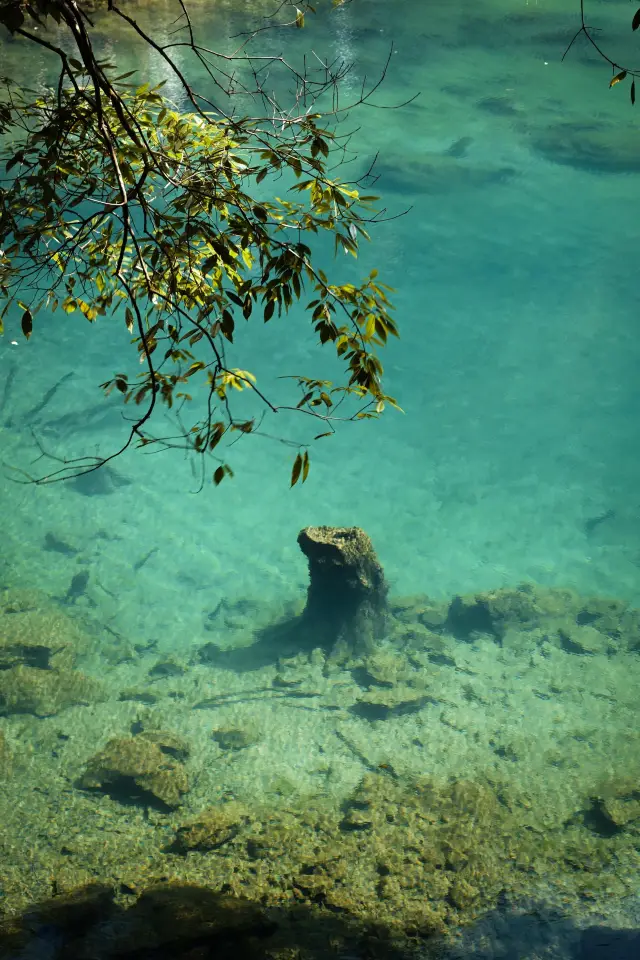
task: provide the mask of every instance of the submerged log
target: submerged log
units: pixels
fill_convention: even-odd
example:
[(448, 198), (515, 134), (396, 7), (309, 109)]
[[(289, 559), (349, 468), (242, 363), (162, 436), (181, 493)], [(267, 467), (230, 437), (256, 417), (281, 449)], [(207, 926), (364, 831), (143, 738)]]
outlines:
[(357, 527), (343, 528), (323, 526), (303, 528), (298, 537), (298, 544), (308, 560), (310, 580), (302, 624), (310, 640), (315, 644), (330, 650), (334, 656), (345, 658), (351, 655), (358, 656), (370, 651), (378, 640), (384, 636), (387, 618), (387, 586), (382, 568), (377, 558), (370, 539), (364, 531)]

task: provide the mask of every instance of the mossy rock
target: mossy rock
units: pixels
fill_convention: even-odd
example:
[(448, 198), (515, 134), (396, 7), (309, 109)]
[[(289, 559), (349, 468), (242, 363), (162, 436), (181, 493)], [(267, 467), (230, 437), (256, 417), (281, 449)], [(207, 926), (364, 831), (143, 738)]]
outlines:
[(628, 609), (620, 616), (619, 620), (611, 625), (607, 624), (603, 625), (598, 621), (594, 622), (598, 629), (605, 631), (619, 640), (621, 647), (625, 648), (630, 652), (640, 652), (640, 610), (636, 609)]
[(258, 742), (261, 738), (261, 732), (257, 726), (249, 725), (241, 727), (218, 728), (213, 730), (211, 735), (213, 740), (224, 750), (239, 750), (244, 749)]
[(584, 625), (579, 625), (574, 622), (559, 626), (558, 634), (562, 648), (567, 652), (578, 655), (589, 656), (606, 654), (610, 650), (611, 643), (610, 639), (592, 626)]
[(52, 716), (73, 705), (87, 705), (104, 699), (104, 692), (99, 682), (77, 671), (71, 670), (64, 671), (42, 670), (27, 666), (17, 666), (12, 669), (0, 671), (0, 715), (7, 715), (25, 713), (41, 717)]
[(87, 639), (76, 622), (55, 608), (47, 609), (40, 605), (37, 609), (26, 605), (9, 601), (6, 594), (0, 605), (0, 671), (22, 665), (40, 669), (68, 670), (72, 668), (79, 653), (86, 649)]
[(107, 743), (103, 750), (90, 760), (80, 781), (82, 788), (101, 790), (122, 801), (135, 802), (145, 805), (154, 800), (164, 807), (173, 808), (179, 806), (188, 788), (187, 776), (182, 763), (172, 758), (159, 742), (152, 742), (143, 735), (132, 738), (114, 738)]
[(434, 701), (427, 691), (403, 685), (391, 688), (374, 687), (358, 697), (355, 704), (350, 708), (352, 713), (369, 721), (386, 720), (395, 717), (417, 712), (430, 702)]
[(595, 801), (601, 813), (614, 827), (625, 828), (632, 825), (640, 827), (640, 776), (636, 777), (627, 777), (605, 783), (600, 788)]
[(208, 808), (192, 820), (178, 827), (172, 849), (184, 853), (193, 850), (208, 851), (217, 849), (228, 843), (237, 836), (242, 826), (249, 821), (248, 811), (240, 804), (232, 802)]
[(640, 611), (633, 609), (629, 610), (628, 602), (617, 598), (603, 597), (590, 597), (581, 602), (576, 620), (579, 625), (591, 625), (595, 627), (601, 632), (612, 636), (627, 625), (631, 627), (633, 623), (637, 624), (640, 617)]
[(539, 626), (554, 619), (575, 619), (580, 607), (579, 599), (571, 591), (538, 587), (532, 584), (525, 583), (514, 589), (503, 589), (464, 596), (455, 597), (449, 607), (447, 627), (457, 638), (469, 641), (481, 633), (500, 640), (509, 628), (524, 631), (532, 631)]
[(148, 676), (154, 679), (159, 679), (176, 677), (185, 675), (187, 669), (185, 665), (174, 658), (170, 657), (164, 659), (158, 660), (148, 672)]
[(370, 685), (385, 687), (392, 687), (405, 681), (414, 672), (409, 665), (404, 655), (393, 649), (387, 647), (365, 657), (362, 662), (362, 672), (364, 682)]
[(135, 702), (147, 705), (154, 705), (159, 701), (160, 697), (156, 694), (145, 688), (126, 688), (120, 692), (118, 699), (121, 701), (125, 701)]

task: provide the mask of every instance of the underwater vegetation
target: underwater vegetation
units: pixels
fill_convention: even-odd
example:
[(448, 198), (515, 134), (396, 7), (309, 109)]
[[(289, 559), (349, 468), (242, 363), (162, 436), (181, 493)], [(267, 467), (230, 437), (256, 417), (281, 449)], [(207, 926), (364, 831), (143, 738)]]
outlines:
[[(348, 956), (407, 957), (418, 944), (436, 944), (501, 905), (535, 901), (586, 915), (602, 900), (623, 898), (632, 890), (640, 859), (640, 776), (636, 716), (640, 612), (615, 598), (588, 597), (532, 584), (451, 598), (392, 597), (367, 535), (357, 529), (309, 528), (300, 535), (311, 571), (307, 600), (276, 611), (250, 598), (227, 599), (203, 625), (203, 637), (170, 653), (103, 632), (90, 605), (53, 603), (32, 592), (4, 590), (0, 598), (0, 856), (3, 865), (0, 910), (0, 957), (14, 958), (41, 940), (51, 957), (225, 957), (241, 944), (246, 956), (281, 958), (334, 956), (331, 940)], [(333, 611), (325, 607), (331, 594), (341, 599)]]

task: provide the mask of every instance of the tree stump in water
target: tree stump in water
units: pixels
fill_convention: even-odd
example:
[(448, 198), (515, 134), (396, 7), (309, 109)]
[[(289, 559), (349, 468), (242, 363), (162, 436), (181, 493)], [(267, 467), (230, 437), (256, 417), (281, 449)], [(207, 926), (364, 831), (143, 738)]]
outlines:
[(322, 526), (303, 528), (298, 537), (298, 543), (309, 562), (310, 581), (302, 623), (312, 642), (327, 649), (340, 658), (364, 654), (372, 649), (376, 641), (384, 636), (387, 617), (387, 586), (382, 568), (367, 534), (358, 527), (344, 528)]

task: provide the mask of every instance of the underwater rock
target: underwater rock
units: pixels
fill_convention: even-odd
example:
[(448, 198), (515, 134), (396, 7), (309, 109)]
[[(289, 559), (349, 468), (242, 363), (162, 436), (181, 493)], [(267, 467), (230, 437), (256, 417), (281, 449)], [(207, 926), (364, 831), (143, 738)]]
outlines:
[[(640, 652), (640, 610), (634, 609), (625, 612), (620, 619), (617, 629), (613, 628), (611, 631), (619, 640), (621, 645), (630, 652)], [(600, 629), (600, 624), (598, 621), (598, 626)]]
[(624, 630), (634, 619), (638, 622), (639, 610), (629, 610), (627, 602), (616, 598), (590, 597), (582, 602), (575, 621), (580, 625), (595, 626), (601, 633), (613, 636), (617, 634), (620, 629)]
[(396, 621), (395, 623), (390, 625), (390, 638), (402, 648), (419, 649), (429, 648), (438, 643), (441, 638), (430, 630), (420, 622), (409, 623)]
[(72, 668), (77, 654), (86, 648), (87, 640), (77, 624), (56, 607), (44, 607), (42, 598), (38, 598), (37, 607), (31, 606), (5, 593), (0, 602), (0, 671), (21, 665), (46, 670), (67, 670)]
[(531, 141), (532, 149), (546, 159), (558, 164), (567, 165), (594, 173), (632, 173), (640, 171), (640, 156), (635, 125), (600, 121), (596, 123), (562, 122), (546, 126), (532, 135)]
[(121, 701), (137, 702), (147, 705), (152, 705), (158, 702), (159, 696), (152, 692), (145, 689), (132, 688), (128, 688), (121, 691), (118, 698)]
[(244, 749), (258, 742), (261, 738), (260, 730), (256, 727), (250, 726), (245, 727), (221, 728), (213, 730), (211, 735), (213, 740), (224, 750), (239, 750)]
[(421, 623), (429, 629), (436, 632), (445, 628), (448, 616), (449, 606), (448, 601), (431, 601), (423, 606), (418, 612), (418, 617)]
[(458, 640), (471, 641), (477, 636), (483, 634), (495, 635), (494, 625), (486, 601), (480, 596), (465, 597), (456, 596), (450, 604), (447, 622), (447, 628)]
[(415, 688), (402, 686), (391, 689), (374, 688), (357, 697), (356, 702), (350, 709), (353, 714), (369, 721), (386, 720), (392, 717), (404, 715), (417, 712), (429, 702), (436, 702), (426, 691), (420, 691)]
[(624, 828), (640, 820), (640, 779), (630, 778), (624, 778), (604, 785), (599, 792), (599, 796), (595, 798), (595, 802), (601, 813), (615, 827)]
[(21, 665), (8, 670), (0, 670), (0, 714), (8, 715), (22, 713), (32, 714), (39, 717), (45, 717), (55, 715), (67, 707), (75, 705), (86, 705), (104, 699), (104, 693), (98, 682), (77, 671), (63, 671), (45, 670)]
[(139, 734), (139, 738), (147, 741), (158, 746), (163, 753), (181, 762), (186, 761), (190, 754), (190, 748), (187, 742), (179, 735), (169, 731), (161, 730), (145, 730)]
[(520, 630), (510, 626), (505, 631), (501, 638), (501, 645), (503, 649), (511, 652), (517, 655), (523, 655), (530, 652), (535, 648), (543, 644), (546, 636), (544, 632), (537, 628), (530, 630)]
[(376, 652), (364, 658), (362, 666), (363, 678), (366, 683), (388, 688), (393, 686), (399, 682), (405, 681), (412, 672), (404, 656), (400, 652), (389, 649), (376, 651)]
[(182, 795), (188, 791), (188, 780), (181, 762), (173, 759), (161, 744), (152, 742), (141, 735), (133, 738), (114, 738), (107, 743), (103, 750), (90, 760), (80, 781), (82, 788), (102, 790), (115, 798), (147, 805), (152, 798), (168, 808), (176, 808), (182, 801)]
[(581, 655), (607, 654), (610, 644), (609, 639), (592, 626), (581, 626), (574, 624), (560, 626), (558, 633), (562, 647), (566, 652)]
[(310, 581), (302, 621), (303, 627), (313, 644), (331, 650), (333, 655), (339, 657), (357, 656), (372, 650), (376, 641), (384, 636), (388, 620), (387, 594), (388, 590), (383, 571), (367, 534), (357, 527), (341, 528), (323, 526), (303, 528), (298, 537), (298, 544), (308, 560)]
[(320, 659), (312, 663), (312, 659), (308, 653), (300, 653), (290, 657), (279, 657), (277, 662), (278, 672), (272, 681), (273, 687), (285, 690), (291, 690), (303, 688), (308, 689), (310, 680), (318, 675), (318, 666), (323, 667), (325, 662), (321, 649), (317, 648), (314, 652), (320, 654)]
[(172, 849), (184, 853), (193, 850), (207, 851), (217, 849), (235, 838), (243, 825), (249, 821), (248, 811), (240, 804), (231, 802), (215, 807), (211, 807), (205, 810), (191, 821), (178, 827)]
[(547, 619), (560, 618), (564, 621), (569, 617), (577, 615), (580, 605), (578, 598), (571, 591), (539, 587), (525, 582), (514, 589), (504, 589), (454, 598), (449, 607), (446, 628), (458, 639), (470, 642), (481, 634), (493, 636), (500, 643), (508, 628), (530, 632)]
[(163, 660), (158, 660), (152, 668), (148, 672), (148, 676), (155, 679), (164, 678), (168, 678), (185, 675), (186, 671), (186, 667), (175, 658), (169, 657)]

